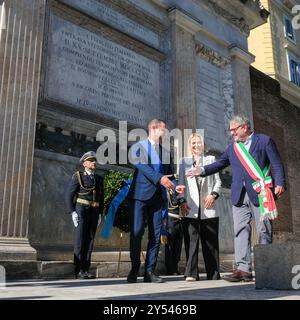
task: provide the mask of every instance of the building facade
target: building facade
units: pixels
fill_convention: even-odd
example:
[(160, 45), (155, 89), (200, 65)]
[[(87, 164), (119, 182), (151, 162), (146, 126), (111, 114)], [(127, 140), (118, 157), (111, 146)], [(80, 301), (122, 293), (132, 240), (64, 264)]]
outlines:
[[(221, 154), (229, 140), (228, 128), (229, 120), (234, 113), (245, 113), (253, 120), (249, 66), (255, 58), (248, 50), (247, 39), (251, 30), (265, 23), (268, 15), (257, 0), (240, 1), (196, 0), (181, 1), (177, 0), (31, 0), (27, 1), (7, 0), (1, 2), (0, 61), (0, 113), (1, 150), (0, 193), (0, 260), (2, 265), (10, 262), (7, 274), (16, 270), (25, 270), (23, 263), (27, 261), (43, 276), (53, 273), (51, 265), (66, 267), (63, 263), (72, 260), (72, 224), (63, 202), (65, 187), (72, 174), (79, 166), (78, 159), (83, 152), (98, 149), (101, 144), (97, 139), (97, 132), (101, 129), (110, 129), (118, 133), (120, 120), (127, 121), (128, 129), (145, 128), (148, 120), (154, 117), (165, 118), (170, 128), (191, 129), (200, 128), (205, 130), (205, 141), (213, 153)], [(113, 275), (120, 248), (122, 252), (122, 269), (126, 273), (130, 265), (128, 255), (128, 236), (120, 237), (120, 232), (114, 228), (112, 236), (107, 240), (97, 238), (93, 259), (99, 276)], [(224, 185), (218, 205), (220, 212), (220, 245), (222, 255), (233, 254), (233, 231), (228, 178), (231, 172), (223, 172)], [(100, 167), (98, 173), (103, 176), (110, 169), (131, 171), (126, 165), (105, 164)]]
[(281, 95), (286, 99), (300, 108), (300, 25), (299, 20), (300, 4), (300, 0), (262, 0), (262, 5), (271, 13), (267, 23), (255, 29), (251, 30), (249, 40), (249, 51), (253, 53), (256, 57), (253, 66), (273, 78), (279, 81), (281, 90)]

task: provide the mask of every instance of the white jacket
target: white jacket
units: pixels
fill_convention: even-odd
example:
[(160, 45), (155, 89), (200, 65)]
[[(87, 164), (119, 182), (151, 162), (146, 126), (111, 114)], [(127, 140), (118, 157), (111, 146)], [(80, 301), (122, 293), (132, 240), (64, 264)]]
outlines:
[[(197, 185), (196, 178), (189, 178), (185, 176), (186, 170), (191, 169), (193, 165), (193, 161), (192, 157), (187, 157), (180, 160), (179, 171), (179, 184), (182, 184), (186, 186), (186, 188), (184, 196), (186, 200), (188, 205), (191, 209), (186, 217), (191, 218), (197, 218), (199, 210), (199, 203), (201, 208), (201, 219), (213, 218), (218, 216), (214, 207), (210, 209), (204, 209), (204, 201), (207, 196), (213, 191), (219, 193), (221, 186), (221, 180), (218, 173), (206, 177), (202, 177), (201, 184), (200, 200), (199, 197), (199, 193)], [(203, 156), (203, 166), (210, 164), (216, 161), (214, 156)]]

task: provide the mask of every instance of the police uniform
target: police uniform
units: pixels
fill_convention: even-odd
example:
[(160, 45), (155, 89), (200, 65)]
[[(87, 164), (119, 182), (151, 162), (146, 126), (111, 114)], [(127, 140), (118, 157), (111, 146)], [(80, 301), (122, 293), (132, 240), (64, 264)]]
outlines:
[(167, 275), (179, 275), (181, 274), (178, 267), (180, 261), (183, 241), (183, 232), (182, 228), (181, 219), (173, 217), (169, 215), (168, 220), (168, 225), (169, 231), (168, 240), (165, 246), (165, 266)]
[[(88, 278), (92, 276), (88, 273), (91, 261), (91, 257), (93, 248), (94, 240), (99, 218), (103, 208), (103, 188), (102, 179), (93, 172), (90, 176), (86, 171), (82, 172), (77, 171), (72, 177), (66, 193), (66, 201), (68, 212), (71, 213), (75, 211), (78, 215), (78, 226), (74, 228), (74, 254), (75, 276), (85, 274), (84, 278)], [(87, 160), (92, 158), (96, 158), (96, 154), (93, 152), (86, 152), (79, 161), (82, 163)]]
[[(179, 275), (180, 273), (178, 266), (181, 258), (181, 254), (183, 241), (183, 232), (180, 214), (180, 210), (179, 208), (180, 204), (180, 200), (177, 199), (177, 192), (168, 193), (169, 206), (168, 211), (168, 240), (165, 246), (165, 266), (167, 275)], [(174, 184), (177, 185), (177, 181), (173, 181)]]

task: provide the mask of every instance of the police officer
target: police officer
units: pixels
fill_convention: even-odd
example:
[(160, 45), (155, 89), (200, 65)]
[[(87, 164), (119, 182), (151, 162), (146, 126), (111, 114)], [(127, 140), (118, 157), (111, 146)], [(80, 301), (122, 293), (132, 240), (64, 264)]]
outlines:
[(68, 212), (71, 213), (74, 226), (74, 254), (75, 276), (76, 278), (87, 279), (95, 278), (89, 271), (95, 235), (97, 227), (101, 220), (101, 215), (103, 204), (103, 187), (101, 178), (93, 172), (96, 170), (96, 153), (90, 150), (81, 157), (80, 162), (84, 168), (83, 172), (78, 171), (73, 174), (66, 193), (66, 201)]
[[(179, 275), (181, 274), (179, 270), (178, 265), (180, 261), (183, 241), (183, 232), (181, 220), (180, 209), (180, 205), (184, 200), (181, 198), (177, 198), (179, 193), (173, 190), (173, 192), (168, 192), (168, 239), (165, 245), (165, 266), (167, 275)], [(178, 185), (178, 177), (175, 176), (177, 180), (172, 181), (176, 185), (174, 186)], [(181, 185), (177, 187), (182, 189), (181, 190), (185, 190), (185, 186)]]
[(165, 266), (167, 275), (179, 275), (181, 274), (179, 270), (178, 265), (180, 261), (183, 241), (183, 232), (182, 227), (181, 220), (178, 215), (170, 213), (168, 215), (168, 227), (169, 231), (168, 240), (165, 246)]

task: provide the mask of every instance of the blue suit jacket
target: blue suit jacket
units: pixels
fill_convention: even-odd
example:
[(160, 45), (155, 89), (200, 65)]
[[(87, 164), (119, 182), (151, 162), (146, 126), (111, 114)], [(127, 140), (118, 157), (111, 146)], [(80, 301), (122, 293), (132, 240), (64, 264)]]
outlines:
[[(232, 173), (231, 199), (233, 205), (237, 205), (241, 195), (242, 188), (245, 186), (248, 195), (252, 203), (257, 206), (259, 205), (257, 192), (253, 188), (252, 184), (254, 181), (242, 165), (235, 153), (232, 142), (227, 148), (217, 161), (204, 167), (205, 171), (205, 176), (213, 174), (221, 170), (230, 165), (231, 165)], [(286, 187), (284, 169), (276, 146), (272, 138), (266, 135), (253, 133), (251, 146), (250, 147), (249, 152), (262, 170), (270, 163), (271, 165), (271, 170), (273, 181), (273, 186), (282, 186)]]
[[(156, 191), (161, 191), (161, 186), (159, 181), (163, 175), (170, 174), (174, 173), (172, 160), (169, 164), (161, 164), (161, 172), (157, 172), (155, 165), (151, 163), (149, 152), (151, 148), (151, 144), (148, 139), (148, 150), (145, 150), (144, 146), (140, 143), (137, 143), (135, 150), (133, 151), (137, 153), (131, 156), (134, 158), (138, 157), (142, 160), (135, 164), (135, 169), (132, 183), (127, 197), (130, 199), (136, 199), (141, 201), (145, 201), (151, 199)], [(162, 149), (160, 145), (160, 155), (162, 151)]]

